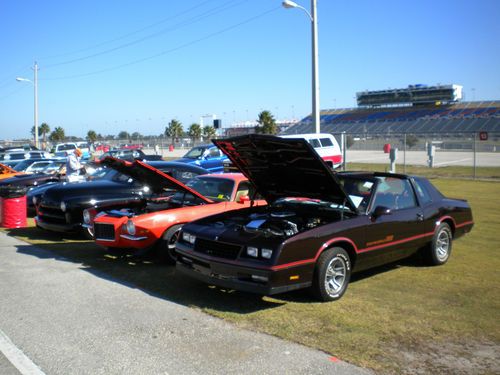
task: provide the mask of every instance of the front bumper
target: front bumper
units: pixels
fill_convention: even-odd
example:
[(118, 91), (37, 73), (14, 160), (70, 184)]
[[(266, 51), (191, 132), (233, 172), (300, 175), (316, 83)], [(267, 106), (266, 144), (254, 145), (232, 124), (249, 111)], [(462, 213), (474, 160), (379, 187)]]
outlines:
[(176, 270), (182, 273), (208, 284), (225, 288), (264, 295), (271, 295), (286, 292), (311, 286), (311, 282), (290, 282), (290, 275), (296, 273), (297, 269), (274, 270), (267, 268), (254, 268), (241, 264), (227, 263), (197, 255), (186, 246), (178, 242), (176, 246), (177, 257)]
[(55, 223), (45, 222), (47, 221), (40, 220), (38, 216), (35, 216), (35, 222), (37, 227), (47, 230), (51, 231), (60, 232), (76, 232), (81, 231), (82, 227), (81, 223), (73, 223), (65, 224)]

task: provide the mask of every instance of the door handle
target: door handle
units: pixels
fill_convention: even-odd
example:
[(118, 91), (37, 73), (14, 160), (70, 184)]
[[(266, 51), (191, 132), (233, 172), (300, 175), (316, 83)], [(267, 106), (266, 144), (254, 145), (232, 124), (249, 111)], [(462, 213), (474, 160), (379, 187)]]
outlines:
[(419, 221), (423, 221), (424, 219), (424, 215), (422, 213), (418, 213), (417, 216), (417, 218)]

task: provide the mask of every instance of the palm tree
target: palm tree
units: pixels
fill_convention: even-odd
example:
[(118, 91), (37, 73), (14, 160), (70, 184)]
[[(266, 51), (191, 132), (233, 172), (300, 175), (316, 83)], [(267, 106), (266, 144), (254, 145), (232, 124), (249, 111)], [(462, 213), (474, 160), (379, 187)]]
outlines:
[(182, 123), (181, 123), (175, 119), (172, 119), (170, 123), (168, 125), (165, 130), (165, 135), (169, 137), (176, 138), (177, 138), (183, 135), (184, 131), (183, 130)]
[(202, 130), (200, 125), (196, 123), (194, 123), (189, 127), (188, 134), (189, 136), (193, 138), (193, 140), (198, 139), (198, 141), (202, 134)]
[(54, 142), (60, 142), (64, 140), (65, 138), (65, 132), (63, 128), (61, 127), (56, 127), (52, 132), (49, 137), (50, 140)]
[(94, 144), (98, 138), (98, 137), (97, 133), (93, 130), (89, 130), (86, 137), (88, 141), (92, 144)]
[(257, 122), (260, 124), (256, 127), (256, 133), (269, 134), (275, 135), (278, 131), (278, 126), (277, 128), (276, 122), (273, 116), (270, 111), (265, 110), (260, 113), (259, 113)]
[(119, 140), (123, 140), (124, 139), (128, 141), (128, 140), (130, 137), (129, 133), (126, 131), (121, 131), (120, 133), (119, 131), (118, 138)]
[(216, 129), (212, 126), (208, 125), (203, 128), (203, 137), (207, 139), (211, 139), (211, 138), (215, 137), (216, 133)]

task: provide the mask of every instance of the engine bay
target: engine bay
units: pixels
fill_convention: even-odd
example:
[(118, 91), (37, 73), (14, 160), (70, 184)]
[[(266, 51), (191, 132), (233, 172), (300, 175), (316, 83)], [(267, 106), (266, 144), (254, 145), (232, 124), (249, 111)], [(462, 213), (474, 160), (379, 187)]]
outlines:
[(288, 205), (270, 206), (256, 210), (246, 215), (237, 214), (233, 216), (228, 216), (221, 220), (214, 221), (207, 224), (213, 227), (231, 229), (235, 231), (244, 231), (248, 233), (252, 233), (261, 234), (267, 237), (275, 236), (284, 237), (289, 237), (304, 231), (308, 230), (337, 221), (342, 220), (347, 214), (337, 209), (324, 209), (320, 207), (303, 204), (290, 206)]

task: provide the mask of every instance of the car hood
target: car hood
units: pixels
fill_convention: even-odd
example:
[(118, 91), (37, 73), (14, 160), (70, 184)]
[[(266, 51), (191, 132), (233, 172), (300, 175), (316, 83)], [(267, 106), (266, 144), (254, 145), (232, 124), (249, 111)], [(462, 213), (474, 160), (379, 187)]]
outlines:
[(53, 175), (38, 173), (36, 174), (20, 174), (6, 179), (0, 180), (0, 185), (17, 185), (30, 184), (37, 181), (43, 182), (43, 181), (52, 179), (56, 179), (59, 177)]
[(182, 158), (173, 160), (176, 162), (192, 164), (200, 164), (199, 161), (201, 159), (185, 158), (184, 157)]
[(100, 163), (114, 169), (123, 174), (130, 176), (135, 180), (147, 186), (156, 193), (160, 193), (165, 189), (171, 189), (184, 192), (189, 193), (199, 198), (206, 203), (212, 202), (211, 200), (205, 197), (196, 191), (190, 188), (174, 178), (163, 172), (141, 161), (137, 160), (133, 162), (128, 162), (124, 160), (110, 157), (105, 157)]
[(218, 140), (212, 142), (223, 151), (233, 163), (255, 186), (257, 190), (269, 203), (281, 198), (290, 197), (302, 197), (332, 202), (349, 207), (353, 212), (357, 212), (355, 206), (343, 189), (335, 174), (314, 150), (312, 146), (303, 138), (281, 138), (267, 135), (252, 134), (233, 138)]

